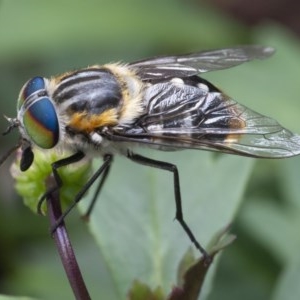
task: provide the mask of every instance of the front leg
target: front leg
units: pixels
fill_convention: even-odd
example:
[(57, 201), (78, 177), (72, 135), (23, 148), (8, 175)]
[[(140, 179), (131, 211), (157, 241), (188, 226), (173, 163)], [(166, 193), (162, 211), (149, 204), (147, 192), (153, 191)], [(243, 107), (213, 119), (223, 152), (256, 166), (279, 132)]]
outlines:
[(56, 191), (60, 189), (62, 185), (62, 181), (59, 174), (57, 170), (62, 167), (65, 166), (75, 163), (79, 161), (85, 157), (84, 153), (80, 151), (79, 151), (74, 154), (66, 158), (64, 158), (55, 162), (51, 164), (52, 169), (52, 173), (54, 177), (55, 183), (56, 181), (56, 186), (54, 186), (45, 192), (45, 193), (40, 199), (37, 206), (37, 212), (42, 215), (41, 207), (43, 203), (47, 198), (49, 195)]
[[(87, 182), (86, 182), (82, 188), (75, 197), (73, 201), (69, 206), (56, 221), (56, 223), (51, 229), (51, 233), (54, 233), (55, 231), (65, 218), (72, 210), (83, 197), (84, 195), (87, 191), (99, 177), (103, 174), (103, 176), (100, 181), (95, 194), (93, 198), (89, 208), (87, 212), (90, 213), (94, 205), (98, 195), (107, 177), (113, 158), (114, 157), (110, 154), (106, 154), (105, 156), (104, 154), (104, 161), (103, 163)], [(87, 216), (83, 216), (87, 218), (88, 218), (88, 214)]]

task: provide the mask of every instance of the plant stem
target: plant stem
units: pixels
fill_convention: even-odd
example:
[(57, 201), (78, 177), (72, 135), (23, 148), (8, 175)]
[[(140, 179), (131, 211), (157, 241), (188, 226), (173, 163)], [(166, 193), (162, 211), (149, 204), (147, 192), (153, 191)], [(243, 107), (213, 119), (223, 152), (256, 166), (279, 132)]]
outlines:
[[(87, 289), (80, 270), (65, 226), (65, 224), (63, 220), (54, 232), (53, 235), (60, 257), (73, 292), (77, 300), (87, 300), (91, 299)], [(59, 196), (59, 192), (55, 191), (47, 197), (47, 205), (48, 213), (50, 221), (51, 228), (57, 224), (57, 220), (61, 217), (62, 213)], [(56, 185), (56, 183), (52, 175), (47, 180), (46, 184), (48, 189)]]

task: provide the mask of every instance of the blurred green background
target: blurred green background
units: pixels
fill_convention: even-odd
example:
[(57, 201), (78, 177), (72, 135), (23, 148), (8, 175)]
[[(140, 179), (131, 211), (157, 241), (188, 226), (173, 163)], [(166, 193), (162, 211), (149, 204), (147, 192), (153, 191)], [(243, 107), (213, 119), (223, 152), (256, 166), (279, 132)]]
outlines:
[[(250, 63), (234, 69), (204, 75), (235, 99), (257, 111), (273, 117), (293, 131), (300, 133), (300, 48), (296, 29), (270, 18), (261, 17), (260, 21), (250, 25), (237, 20), (217, 6), (209, 5), (203, 1), (156, 0), (148, 1), (58, 1), (44, 2), (35, 0), (21, 1), (1, 0), (0, 8), (0, 113), (14, 117), (17, 97), (21, 87), (29, 78), (38, 75), (47, 77), (74, 69), (97, 63), (132, 61), (154, 55), (183, 53), (242, 44), (260, 44), (276, 47), (276, 55), (267, 61)], [(254, 166), (254, 160), (233, 158), (235, 162), (247, 161), (247, 167), (240, 166), (247, 184), (239, 183), (236, 188), (244, 196), (230, 210), (234, 217), (232, 232), (238, 235), (237, 241), (223, 253), (219, 262), (211, 290), (206, 299), (212, 300), (223, 299), (274, 299), (300, 299), (300, 193), (298, 180), (300, 173), (300, 157), (281, 161), (257, 160)], [(35, 297), (43, 299), (72, 299), (72, 295), (59, 260), (54, 244), (48, 233), (48, 219), (33, 215), (13, 191), (13, 182), (9, 173), (11, 158), (0, 168), (0, 293)], [(103, 299), (123, 299), (114, 290), (111, 277), (107, 276), (109, 267), (105, 257), (75, 212), (68, 220), (68, 225), (87, 283), (94, 295), (102, 295)], [(199, 181), (208, 181), (219, 194), (223, 194), (222, 180), (214, 183), (214, 177), (200, 177), (196, 167), (191, 171), (184, 167), (186, 157), (183, 153), (170, 155), (172, 161), (182, 166), (181, 178), (199, 177)], [(1, 138), (0, 149), (2, 154), (17, 142), (18, 134), (14, 133)], [(225, 178), (232, 176), (230, 165), (217, 171)], [(213, 159), (209, 153), (193, 153), (193, 157), (199, 156), (199, 161)], [(115, 187), (124, 180), (116, 175), (110, 179), (110, 186)], [(195, 208), (184, 203), (186, 220)], [(4, 118), (0, 118), (0, 128), (3, 133), (8, 124)], [(170, 199), (161, 199), (168, 202), (172, 216), (174, 203), (170, 192)], [(134, 168), (121, 161), (120, 172), (127, 172), (121, 168)], [(155, 154), (157, 158), (168, 159), (168, 154)], [(126, 182), (124, 187), (134, 191), (134, 185)], [(174, 234), (182, 229), (171, 223)], [(183, 184), (188, 192), (189, 179), (183, 180)], [(121, 247), (135, 248), (134, 242)], [(97, 281), (106, 287), (105, 291), (97, 286)], [(117, 190), (115, 198), (123, 194), (123, 190)], [(225, 196), (222, 205), (226, 207), (227, 200)], [(134, 169), (132, 175), (128, 180), (134, 181)], [(201, 189), (194, 195), (201, 197)], [(247, 172), (253, 167), (250, 178)], [(184, 238), (185, 247), (190, 246)], [(206, 223), (214, 223), (213, 218)]]

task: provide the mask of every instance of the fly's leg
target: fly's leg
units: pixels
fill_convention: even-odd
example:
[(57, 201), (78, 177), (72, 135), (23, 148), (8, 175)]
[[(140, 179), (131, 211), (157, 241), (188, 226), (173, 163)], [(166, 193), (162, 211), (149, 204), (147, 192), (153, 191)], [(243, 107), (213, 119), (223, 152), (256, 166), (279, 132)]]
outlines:
[(181, 198), (180, 188), (179, 175), (177, 167), (173, 164), (148, 158), (134, 153), (128, 152), (127, 157), (133, 161), (140, 164), (160, 169), (169, 171), (173, 173), (174, 191), (175, 195), (176, 211), (176, 215), (175, 217), (182, 227), (192, 242), (195, 246), (200, 252), (203, 256), (206, 261), (210, 261), (211, 259), (209, 255), (203, 247), (199, 243), (196, 239), (194, 235), (184, 220), (183, 216)]
[[(100, 168), (96, 171), (93, 175), (83, 187), (80, 191), (75, 197), (73, 202), (63, 213), (57, 220), (56, 224), (51, 228), (51, 232), (53, 233), (58, 227), (65, 218), (70, 212), (77, 204), (82, 198), (87, 191), (99, 177), (103, 172), (104, 176), (104, 180), (102, 176), (102, 178), (96, 192), (96, 193), (101, 191), (100, 190), (108, 174), (107, 168), (108, 170), (113, 159), (113, 155), (108, 154), (104, 156), (104, 161)], [(93, 199), (91, 205), (94, 205), (95, 200), (94, 199), (96, 199), (97, 195), (95, 195)], [(88, 211), (90, 211), (89, 208)]]
[[(103, 171), (102, 176), (96, 190), (88, 208), (86, 212), (82, 217), (83, 219), (88, 220), (91, 213), (93, 209), (100, 192), (101, 192), (103, 186), (106, 181), (108, 175), (111, 167), (111, 163), (113, 158), (111, 155), (106, 155), (104, 156), (104, 160), (105, 162), (108, 158), (110, 161), (110, 162)], [(111, 158), (108, 157), (111, 156)]]
[(84, 158), (84, 153), (80, 151), (79, 151), (74, 154), (66, 158), (57, 161), (53, 163), (52, 162), (51, 168), (52, 166), (52, 171), (56, 185), (48, 190), (40, 199), (37, 206), (37, 212), (42, 215), (41, 208), (41, 207), (43, 203), (49, 195), (56, 191), (60, 189), (62, 185), (62, 181), (59, 175), (57, 170), (60, 168), (77, 162)]

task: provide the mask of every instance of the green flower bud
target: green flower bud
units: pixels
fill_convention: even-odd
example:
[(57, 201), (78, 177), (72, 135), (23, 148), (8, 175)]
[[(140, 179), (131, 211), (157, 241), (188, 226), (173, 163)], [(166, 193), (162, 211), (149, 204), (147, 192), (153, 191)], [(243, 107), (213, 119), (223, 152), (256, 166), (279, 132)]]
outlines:
[[(46, 180), (52, 173), (51, 164), (63, 158), (70, 156), (72, 153), (60, 152), (53, 150), (42, 150), (35, 148), (34, 150), (34, 161), (28, 170), (24, 172), (20, 171), (21, 150), (19, 150), (16, 159), (11, 167), (11, 172), (12, 176), (15, 180), (15, 187), (18, 193), (23, 199), (25, 205), (29, 207), (32, 211), (37, 212), (37, 205), (42, 196), (47, 192), (46, 185)], [(63, 209), (69, 206), (73, 201), (78, 192), (79, 192), (88, 180), (92, 171), (91, 159), (84, 158), (79, 162), (75, 163), (59, 168), (58, 171), (63, 183), (59, 191), (60, 200)], [(42, 210), (43, 214), (46, 214), (46, 203), (43, 203)]]

